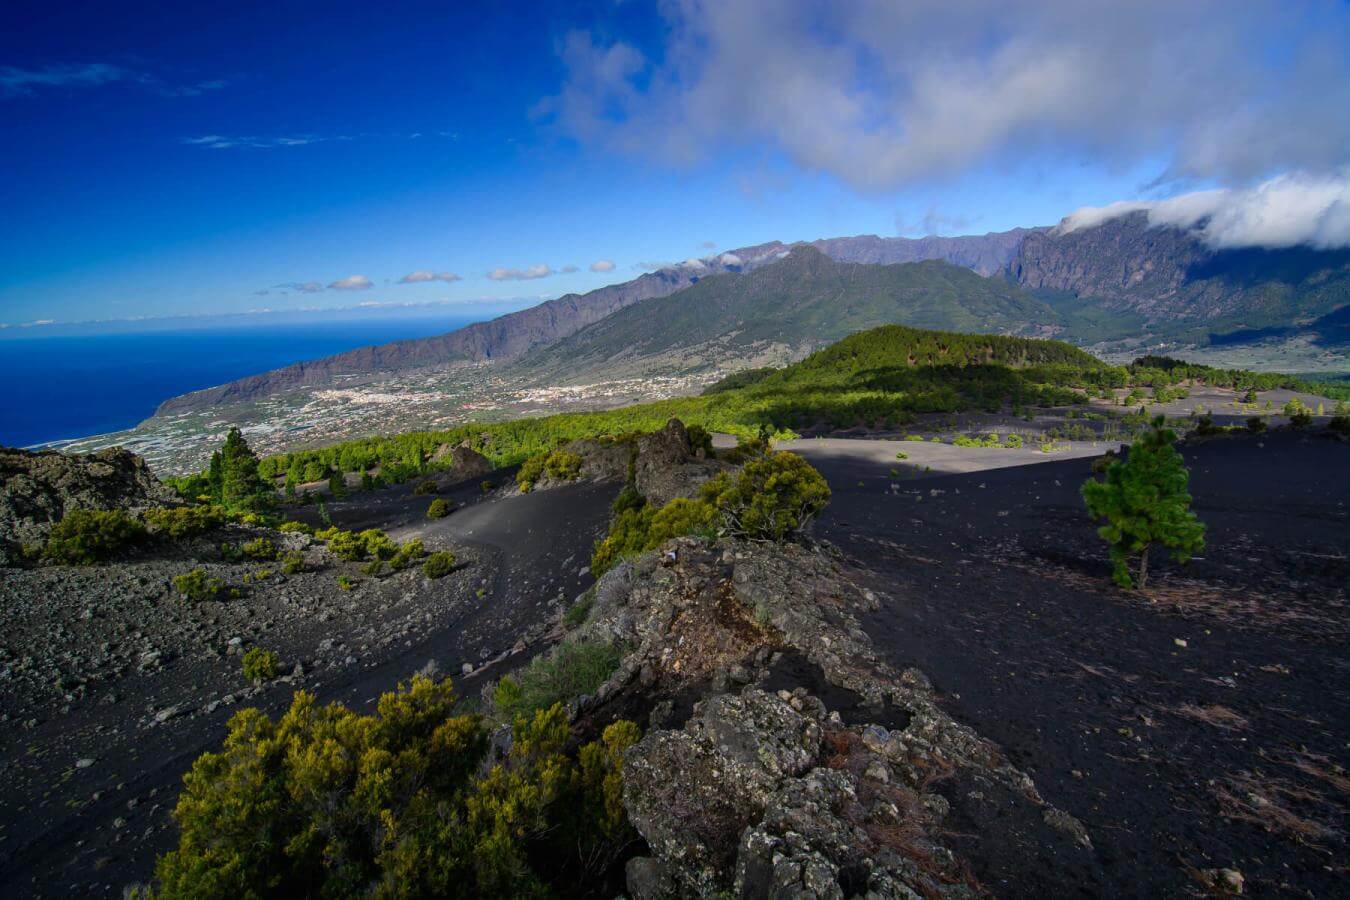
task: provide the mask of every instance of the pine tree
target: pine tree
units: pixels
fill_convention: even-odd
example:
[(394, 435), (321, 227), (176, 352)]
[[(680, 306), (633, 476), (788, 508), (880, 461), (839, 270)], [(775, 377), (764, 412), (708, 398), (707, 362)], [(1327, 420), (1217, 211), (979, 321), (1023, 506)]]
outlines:
[(259, 473), (259, 459), (248, 446), (238, 428), (231, 428), (219, 454), (221, 459), (221, 504), (230, 510), (247, 511), (261, 511), (270, 506), (274, 492)]
[(1204, 547), (1204, 527), (1190, 510), (1191, 500), (1188, 490), (1189, 473), (1174, 446), (1175, 433), (1164, 427), (1164, 418), (1160, 416), (1154, 420), (1152, 429), (1132, 444), (1125, 459), (1114, 462), (1107, 468), (1104, 481), (1089, 479), (1081, 489), (1090, 516), (1106, 520), (1097, 533), (1109, 544), (1114, 580), (1123, 587), (1130, 587), (1136, 582), (1130, 571), (1130, 560), (1138, 556), (1137, 587), (1146, 588), (1149, 551), (1156, 544), (1170, 550), (1174, 559), (1183, 563)]

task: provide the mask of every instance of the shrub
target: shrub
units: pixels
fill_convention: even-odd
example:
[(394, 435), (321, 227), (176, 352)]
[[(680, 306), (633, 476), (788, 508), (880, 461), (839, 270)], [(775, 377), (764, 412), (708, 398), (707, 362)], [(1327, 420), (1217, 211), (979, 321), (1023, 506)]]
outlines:
[(251, 541), (244, 543), (240, 548), (243, 554), (252, 559), (263, 561), (275, 560), (277, 553), (277, 548), (271, 540), (265, 537), (259, 537)]
[(156, 864), (156, 894), (164, 900), (206, 896), (540, 896), (596, 880), (634, 835), (623, 814), (621, 761), (640, 733), (630, 721), (606, 727), (601, 739), (568, 754), (570, 731), (560, 706), (514, 721), (510, 756), (480, 775), (490, 740), (479, 716), (460, 711), (448, 680), (437, 683), (420, 676), (379, 699), (375, 714), (365, 717), (335, 702), (321, 707), (311, 693), (297, 692), (289, 710), (276, 722), (255, 708), (233, 716), (223, 748), (199, 757), (187, 775), (174, 815), (180, 829), (179, 845)]
[(1283, 408), (1283, 412), (1289, 419), (1290, 426), (1296, 429), (1303, 429), (1309, 427), (1312, 421), (1311, 410), (1296, 397), (1288, 401)]
[(1002, 445), (1004, 448), (1011, 449), (1020, 449), (1023, 445), (1023, 437), (1019, 434), (1009, 434), (1004, 441)]
[(564, 642), (549, 653), (537, 656), (515, 675), (503, 677), (493, 691), (493, 704), (496, 715), (504, 721), (527, 717), (560, 703), (565, 703), (579, 696), (591, 694), (605, 682), (618, 666), (622, 658), (622, 652), (617, 646), (598, 642)]
[(454, 554), (448, 551), (437, 551), (430, 554), (423, 563), (423, 571), (428, 578), (437, 579), (446, 576), (452, 572), (456, 563), (456, 558)]
[(1211, 413), (1206, 413), (1198, 419), (1196, 426), (1195, 432), (1198, 436), (1205, 437), (1215, 436), (1224, 433), (1225, 429), (1215, 423)]
[(611, 512), (616, 516), (626, 511), (640, 509), (647, 503), (645, 497), (632, 486), (625, 486), (611, 504)]
[(1264, 418), (1257, 416), (1253, 416), (1246, 419), (1246, 426), (1249, 432), (1256, 434), (1262, 433), (1266, 431), (1268, 426)]
[(691, 424), (686, 429), (692, 451), (697, 454), (701, 451), (703, 455), (711, 457), (714, 452), (712, 434), (703, 426), (696, 424)]
[(362, 573), (367, 575), (374, 576), (379, 575), (382, 571), (386, 561), (377, 558), (371, 560), (364, 564), (361, 568)]
[(308, 571), (309, 567), (305, 555), (300, 551), (296, 550), (292, 550), (285, 553), (281, 560), (281, 569), (284, 574), (291, 575), (302, 573)]
[(314, 529), (310, 526), (302, 522), (296, 521), (289, 521), (281, 523), (278, 527), (278, 531), (285, 533), (293, 533), (314, 534)]
[(906, 460), (909, 458), (907, 453), (900, 451), (895, 454), (895, 459), (901, 461)]
[(122, 552), (141, 540), (145, 534), (144, 527), (121, 510), (96, 510), (76, 509), (68, 512), (52, 527), (43, 551), (43, 557), (58, 563), (69, 565), (91, 565), (108, 559)]
[(1189, 474), (1174, 446), (1176, 434), (1165, 427), (1161, 416), (1154, 421), (1152, 428), (1132, 444), (1124, 460), (1112, 463), (1105, 472), (1105, 481), (1090, 479), (1082, 486), (1082, 494), (1090, 515), (1106, 521), (1097, 532), (1109, 546), (1114, 580), (1124, 588), (1135, 584), (1129, 566), (1131, 558), (1139, 556), (1138, 587), (1145, 588), (1147, 580), (1149, 551), (1156, 544), (1167, 548), (1176, 560), (1183, 563), (1204, 547), (1204, 525), (1197, 520), (1190, 508), (1191, 499), (1187, 490)]
[(152, 533), (166, 536), (176, 540), (196, 536), (221, 527), (227, 518), (222, 507), (211, 505), (199, 506), (149, 509), (142, 514), (142, 519)]
[(480, 481), (480, 491), (485, 494), (490, 492), (495, 488), (495, 484), (490, 480), (486, 480)]
[(186, 573), (173, 578), (174, 588), (186, 599), (192, 602), (220, 601), (242, 597), (240, 588), (229, 586), (218, 577), (207, 574), (202, 568), (195, 568)]
[(275, 652), (255, 647), (245, 653), (242, 659), (242, 670), (246, 679), (255, 683), (269, 681), (277, 677), (279, 670), (279, 657)]
[(398, 551), (389, 561), (391, 571), (400, 571), (406, 568), (416, 560), (426, 556), (426, 551), (421, 539), (412, 539), (401, 546)]
[(448, 516), (451, 510), (449, 503), (444, 498), (437, 498), (431, 502), (426, 511), (426, 517), (432, 519), (439, 519)]
[(436, 481), (429, 479), (419, 483), (415, 488), (413, 494), (419, 496), (438, 493), (438, 485)]
[(567, 481), (574, 480), (579, 477), (582, 460), (578, 454), (558, 449), (534, 455), (524, 461), (517, 475), (517, 484), (524, 493), (530, 491), (541, 477), (546, 474), (557, 480)]
[(1259, 399), (1255, 388), (1248, 388), (1243, 397), (1243, 402), (1247, 404), (1256, 404)]
[(357, 586), (358, 582), (346, 574), (339, 574), (336, 579), (336, 583), (341, 590), (349, 591), (354, 589)]
[(721, 451), (718, 456), (727, 461), (738, 465), (748, 460), (764, 456), (770, 451), (770, 440), (762, 435), (751, 438), (739, 438), (737, 445), (733, 448)]
[(749, 462), (734, 481), (725, 472), (703, 486), (701, 497), (715, 508), (726, 533), (745, 538), (763, 540), (780, 540), (800, 529), (829, 502), (830, 490), (824, 478), (800, 456), (786, 452), (778, 452)]

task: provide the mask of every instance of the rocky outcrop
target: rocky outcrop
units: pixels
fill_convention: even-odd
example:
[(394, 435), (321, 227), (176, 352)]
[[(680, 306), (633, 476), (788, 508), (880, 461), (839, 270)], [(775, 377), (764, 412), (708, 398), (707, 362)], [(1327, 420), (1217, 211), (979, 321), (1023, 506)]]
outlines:
[(120, 448), (110, 448), (86, 455), (65, 454), (54, 451), (33, 452), (0, 447), (0, 545), (8, 544), (11, 553), (16, 546), (43, 541), (52, 525), (72, 509), (141, 509), (175, 501), (174, 493), (155, 477), (140, 457)]
[(479, 477), (490, 473), (495, 469), (488, 458), (465, 443), (457, 445), (441, 445), (432, 456), (432, 461), (443, 462), (448, 458), (452, 474), (457, 478), (464, 479)]
[(941, 837), (942, 823), (958, 805), (962, 822), (980, 824), (982, 840), (1023, 840), (1028, 821), (1062, 854), (1083, 854), (1091, 845), (1076, 819), (1044, 803), (1031, 779), (1008, 762), (998, 747), (950, 718), (936, 702), (927, 679), (916, 670), (894, 671), (878, 657), (857, 616), (878, 607), (878, 597), (855, 586), (844, 562), (821, 547), (680, 539), (608, 572), (596, 585), (589, 619), (573, 638), (621, 643), (630, 650), (611, 679), (576, 705), (581, 718), (645, 717), (649, 731), (625, 759), (625, 806), (652, 855), (628, 864), (629, 890), (633, 897), (715, 896), (958, 897), (981, 893), (977, 883)]

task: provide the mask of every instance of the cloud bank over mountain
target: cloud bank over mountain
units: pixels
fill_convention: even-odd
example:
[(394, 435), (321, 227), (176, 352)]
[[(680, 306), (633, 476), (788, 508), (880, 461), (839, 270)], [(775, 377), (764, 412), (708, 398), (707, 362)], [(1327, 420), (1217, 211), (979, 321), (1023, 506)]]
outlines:
[(568, 75), (558, 92), (542, 101), (536, 111), (569, 136), (618, 151), (653, 155), (678, 163), (701, 161), (731, 146), (769, 146), (805, 169), (831, 173), (861, 191), (885, 190), (962, 173), (974, 166), (1087, 161), (1107, 166), (1159, 162), (1161, 181), (1200, 179), (1238, 186), (1292, 170), (1327, 175), (1350, 158), (1350, 116), (1327, 113), (1350, 108), (1350, 30), (1334, 4), (1320, 0), (1229, 2), (1222, 0), (1107, 2), (1088, 0), (1044, 0), (1031, 4), (993, 4), (971, 0), (844, 0), (827, 6), (798, 0), (676, 0), (663, 6), (670, 27), (660, 48), (581, 30), (570, 33), (559, 48)]
[(1100, 207), (1084, 207), (1065, 217), (1058, 229), (1062, 234), (1089, 228), (1130, 213), (1146, 211), (1150, 225), (1157, 227), (1169, 226), (1198, 233), (1207, 244), (1217, 249), (1248, 247), (1285, 248), (1304, 244), (1320, 249), (1350, 248), (1350, 169), (1325, 177), (1296, 174), (1277, 177), (1250, 188), (1207, 190), (1156, 201), (1123, 201)]

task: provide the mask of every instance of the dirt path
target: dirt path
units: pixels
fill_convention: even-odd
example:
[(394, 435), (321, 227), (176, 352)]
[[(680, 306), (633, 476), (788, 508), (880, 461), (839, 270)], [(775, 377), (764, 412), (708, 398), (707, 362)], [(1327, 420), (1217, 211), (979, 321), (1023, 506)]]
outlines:
[(854, 556), (861, 576), (893, 599), (866, 627), (896, 665), (916, 665), (931, 677), (954, 715), (1005, 747), (1014, 763), (1032, 774), (1046, 798), (1084, 821), (1094, 841), (1097, 867), (1089, 880), (1033, 856), (1005, 853), (957, 838), (989, 886), (1003, 896), (1179, 897), (1201, 891), (1200, 869), (1236, 868), (1255, 896), (1333, 896), (1345, 891), (1350, 702), (1345, 585), (1350, 572), (1350, 446), (1280, 433), (1260, 440), (1244, 436), (1186, 448), (1197, 514), (1209, 525), (1208, 549), (1185, 570), (1166, 566), (1149, 598), (1118, 591), (1106, 579), (1105, 554), (1083, 512), (1077, 490), (1090, 471), (1086, 459), (903, 481), (898, 487), (881, 450), (805, 442), (798, 449), (829, 477), (835, 496), (816, 531)]
[[(9, 726), (0, 743), (0, 882), (5, 896), (120, 896), (123, 884), (151, 877), (155, 856), (172, 846), (175, 834), (169, 816), (184, 773), (197, 755), (218, 745), (236, 705), (201, 712), (198, 705), (214, 691), (239, 689), (238, 659), (173, 659), (160, 671), (128, 676), (57, 711), (30, 731)], [(428, 521), (424, 514), (430, 497), (413, 497), (408, 486), (353, 497), (327, 507), (334, 522), (344, 527), (382, 527), (405, 539), (420, 533), (429, 545), (460, 547), (469, 567), (436, 583), (432, 598), (447, 594), (448, 603), (408, 611), (394, 595), (369, 594), (371, 622), (388, 606), (418, 623), (397, 633), (406, 636), (360, 646), (368, 619), (346, 621), (343, 613), (321, 625), (269, 632), (271, 644), (288, 660), (321, 658), (302, 679), (271, 686), (243, 701), (274, 713), (285, 709), (296, 686), (316, 691), (322, 701), (341, 700), (356, 709), (367, 710), (377, 697), (431, 661), (455, 677), (464, 663), (480, 665), (516, 648), (521, 653), (457, 681), (461, 694), (472, 695), (484, 681), (536, 648), (517, 648), (518, 637), (556, 614), (555, 599), (573, 597), (590, 583), (583, 570), (593, 543), (606, 526), (615, 485), (575, 485), (523, 496), (480, 497), (477, 480), (441, 494), (470, 504), (442, 520)], [(141, 711), (165, 709), (184, 703), (191, 712), (157, 723)], [(331, 645), (329, 666), (317, 648), (326, 638)], [(94, 761), (87, 768), (74, 765), (82, 757)]]

